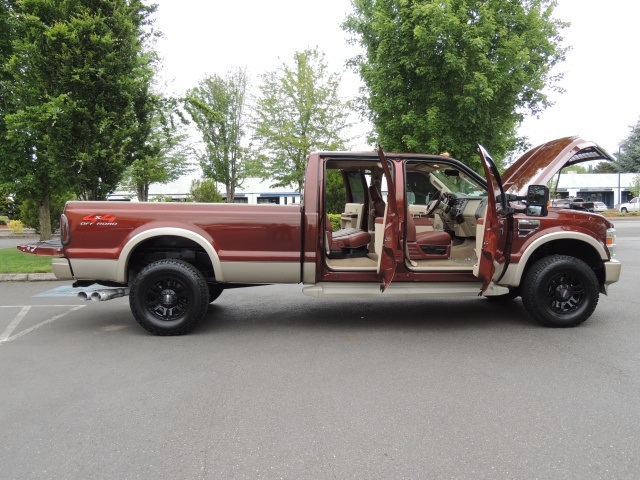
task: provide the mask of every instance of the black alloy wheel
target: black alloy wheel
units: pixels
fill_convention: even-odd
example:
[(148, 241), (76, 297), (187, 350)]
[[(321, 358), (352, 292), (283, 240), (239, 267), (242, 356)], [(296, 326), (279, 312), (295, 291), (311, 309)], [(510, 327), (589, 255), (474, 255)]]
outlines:
[(130, 305), (132, 313), (141, 326), (155, 335), (179, 335), (188, 332), (200, 321), (206, 312), (209, 302), (209, 288), (203, 275), (197, 268), (190, 264), (180, 260), (169, 259), (154, 262), (145, 267), (136, 277), (132, 284), (130, 294)]
[(522, 283), (522, 297), (524, 306), (530, 315), (544, 325), (552, 327), (572, 327), (580, 324), (587, 320), (595, 309), (599, 298), (599, 286), (597, 278), (593, 270), (583, 261), (574, 257), (562, 255), (552, 255), (536, 262), (525, 274)]

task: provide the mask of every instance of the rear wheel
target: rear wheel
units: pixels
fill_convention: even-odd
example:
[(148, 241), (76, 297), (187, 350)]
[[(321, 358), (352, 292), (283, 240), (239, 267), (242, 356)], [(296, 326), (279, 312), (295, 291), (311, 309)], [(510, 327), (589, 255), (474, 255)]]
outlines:
[(597, 304), (599, 296), (599, 285), (595, 273), (586, 263), (574, 257), (559, 255), (554, 255), (544, 258), (535, 263), (526, 273), (523, 279), (522, 294), (523, 304), (530, 315), (544, 325), (552, 327), (571, 327), (579, 325), (588, 319), (593, 312)]
[(168, 259), (154, 262), (142, 269), (132, 283), (129, 297), (131, 310), (136, 320), (143, 328), (156, 335), (180, 335), (188, 332), (200, 321), (205, 314), (209, 303), (209, 289), (205, 279), (200, 271), (192, 265), (180, 260)]

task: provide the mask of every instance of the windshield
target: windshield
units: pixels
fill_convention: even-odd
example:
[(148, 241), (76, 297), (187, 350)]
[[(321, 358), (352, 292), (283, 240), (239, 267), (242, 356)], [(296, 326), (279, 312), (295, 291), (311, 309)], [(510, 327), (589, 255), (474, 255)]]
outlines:
[(468, 177), (461, 171), (453, 169), (438, 169), (431, 172), (432, 182), (435, 178), (436, 183), (440, 183), (445, 190), (455, 194), (458, 197), (480, 197), (486, 195), (486, 192), (483, 187), (475, 182), (472, 178)]

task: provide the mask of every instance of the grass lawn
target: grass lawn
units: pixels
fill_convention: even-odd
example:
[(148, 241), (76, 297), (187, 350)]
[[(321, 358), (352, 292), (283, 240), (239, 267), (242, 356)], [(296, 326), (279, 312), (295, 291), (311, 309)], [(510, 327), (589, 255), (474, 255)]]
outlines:
[(0, 273), (45, 273), (52, 272), (51, 261), (51, 257), (41, 257), (20, 252), (15, 247), (0, 249)]

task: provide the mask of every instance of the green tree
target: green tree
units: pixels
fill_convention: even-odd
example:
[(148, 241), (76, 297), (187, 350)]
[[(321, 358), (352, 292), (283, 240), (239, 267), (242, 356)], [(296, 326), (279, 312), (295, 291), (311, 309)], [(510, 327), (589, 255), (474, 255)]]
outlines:
[(616, 155), (618, 163), (622, 172), (640, 172), (640, 119), (635, 126), (631, 127), (631, 131), (627, 137), (621, 143), (618, 155)]
[(618, 167), (616, 163), (608, 161), (604, 161), (599, 163), (594, 167), (592, 172), (595, 173), (618, 173)]
[(197, 87), (188, 92), (185, 102), (185, 107), (202, 136), (205, 149), (204, 155), (199, 159), (204, 176), (224, 185), (226, 190), (226, 201), (233, 204), (236, 187), (241, 186), (246, 174), (244, 163), (246, 149), (243, 145), (246, 127), (246, 119), (245, 108), (246, 104), (247, 76), (246, 70), (238, 68), (228, 74), (224, 78), (218, 75), (209, 76), (202, 80)]
[(323, 54), (317, 50), (306, 50), (294, 54), (293, 65), (281, 64), (276, 70), (263, 74), (260, 88), (260, 95), (255, 106), (254, 137), (256, 143), (255, 166), (259, 176), (273, 181), (272, 187), (296, 186), (301, 192), (307, 155), (315, 150), (335, 150), (344, 148), (344, 130), (348, 125), (347, 121), (349, 104), (341, 100), (338, 93), (339, 83), (339, 74), (329, 72)]
[(104, 199), (116, 186), (124, 170), (135, 158), (135, 151), (148, 133), (147, 107), (154, 55), (144, 51), (150, 15), (155, 8), (144, 5), (141, 0), (21, 0), (9, 0), (9, 17), (12, 22), (11, 56), (2, 69), (9, 75), (4, 86), (12, 95), (4, 109), (5, 133), (0, 140), (2, 152), (9, 152), (0, 164), (0, 175), (13, 183), (16, 193), (29, 195), (38, 204), (41, 239), (50, 238), (50, 206), (52, 196), (72, 190), (83, 199)]
[[(15, 36), (14, 31), (11, 12), (7, 0), (1, 0), (0, 3), (0, 159), (4, 159), (11, 153), (8, 149), (5, 141), (1, 141), (6, 137), (7, 133), (5, 119), (5, 115), (8, 113), (12, 95), (10, 95), (9, 82), (11, 76), (8, 70), (8, 62), (12, 55), (12, 41)], [(2, 182), (2, 177), (0, 177), (0, 187)]]
[(632, 179), (629, 186), (629, 189), (633, 197), (636, 197), (640, 195), (640, 175), (635, 175)]
[[(27, 197), (20, 201), (17, 207), (20, 219), (24, 225), (32, 227), (36, 229), (39, 233), (41, 226), (39, 223), (39, 204), (31, 198)], [(73, 199), (74, 195), (68, 192), (53, 194), (49, 206), (50, 229), (54, 230), (59, 227), (60, 220), (60, 216), (63, 212), (66, 201)]]
[(325, 206), (326, 210), (326, 213), (333, 214), (339, 214), (344, 211), (346, 199), (346, 190), (344, 180), (339, 170), (326, 170)]
[(552, 88), (557, 78), (551, 75), (550, 70), (564, 58), (566, 49), (561, 46), (560, 30), (567, 25), (551, 17), (556, 3), (551, 0), (414, 0), (353, 0), (353, 9), (343, 26), (364, 49), (363, 54), (353, 59), (352, 64), (359, 72), (366, 86), (367, 95), (364, 101), (372, 120), (379, 142), (388, 150), (437, 153), (446, 152), (478, 168), (477, 143), (485, 145), (496, 158), (500, 158), (524, 141), (516, 136), (516, 129), (527, 110), (536, 115), (550, 104), (543, 89)]
[(201, 180), (197, 179), (193, 180), (191, 184), (189, 196), (189, 201), (208, 203), (218, 203), (222, 201), (222, 197), (217, 189), (215, 181), (211, 179), (206, 178)]
[(191, 172), (190, 159), (194, 153), (192, 148), (187, 144), (188, 136), (184, 131), (183, 119), (178, 115), (177, 102), (173, 99), (166, 98), (160, 95), (155, 95), (150, 123), (150, 131), (143, 145), (136, 152), (135, 159), (125, 172), (121, 187), (126, 190), (135, 191), (139, 201), (149, 201), (149, 188), (151, 184), (164, 184), (176, 180), (185, 174)]
[(0, 217), (6, 217), (13, 218), (15, 214), (16, 207), (13, 200), (8, 196), (0, 191)]

